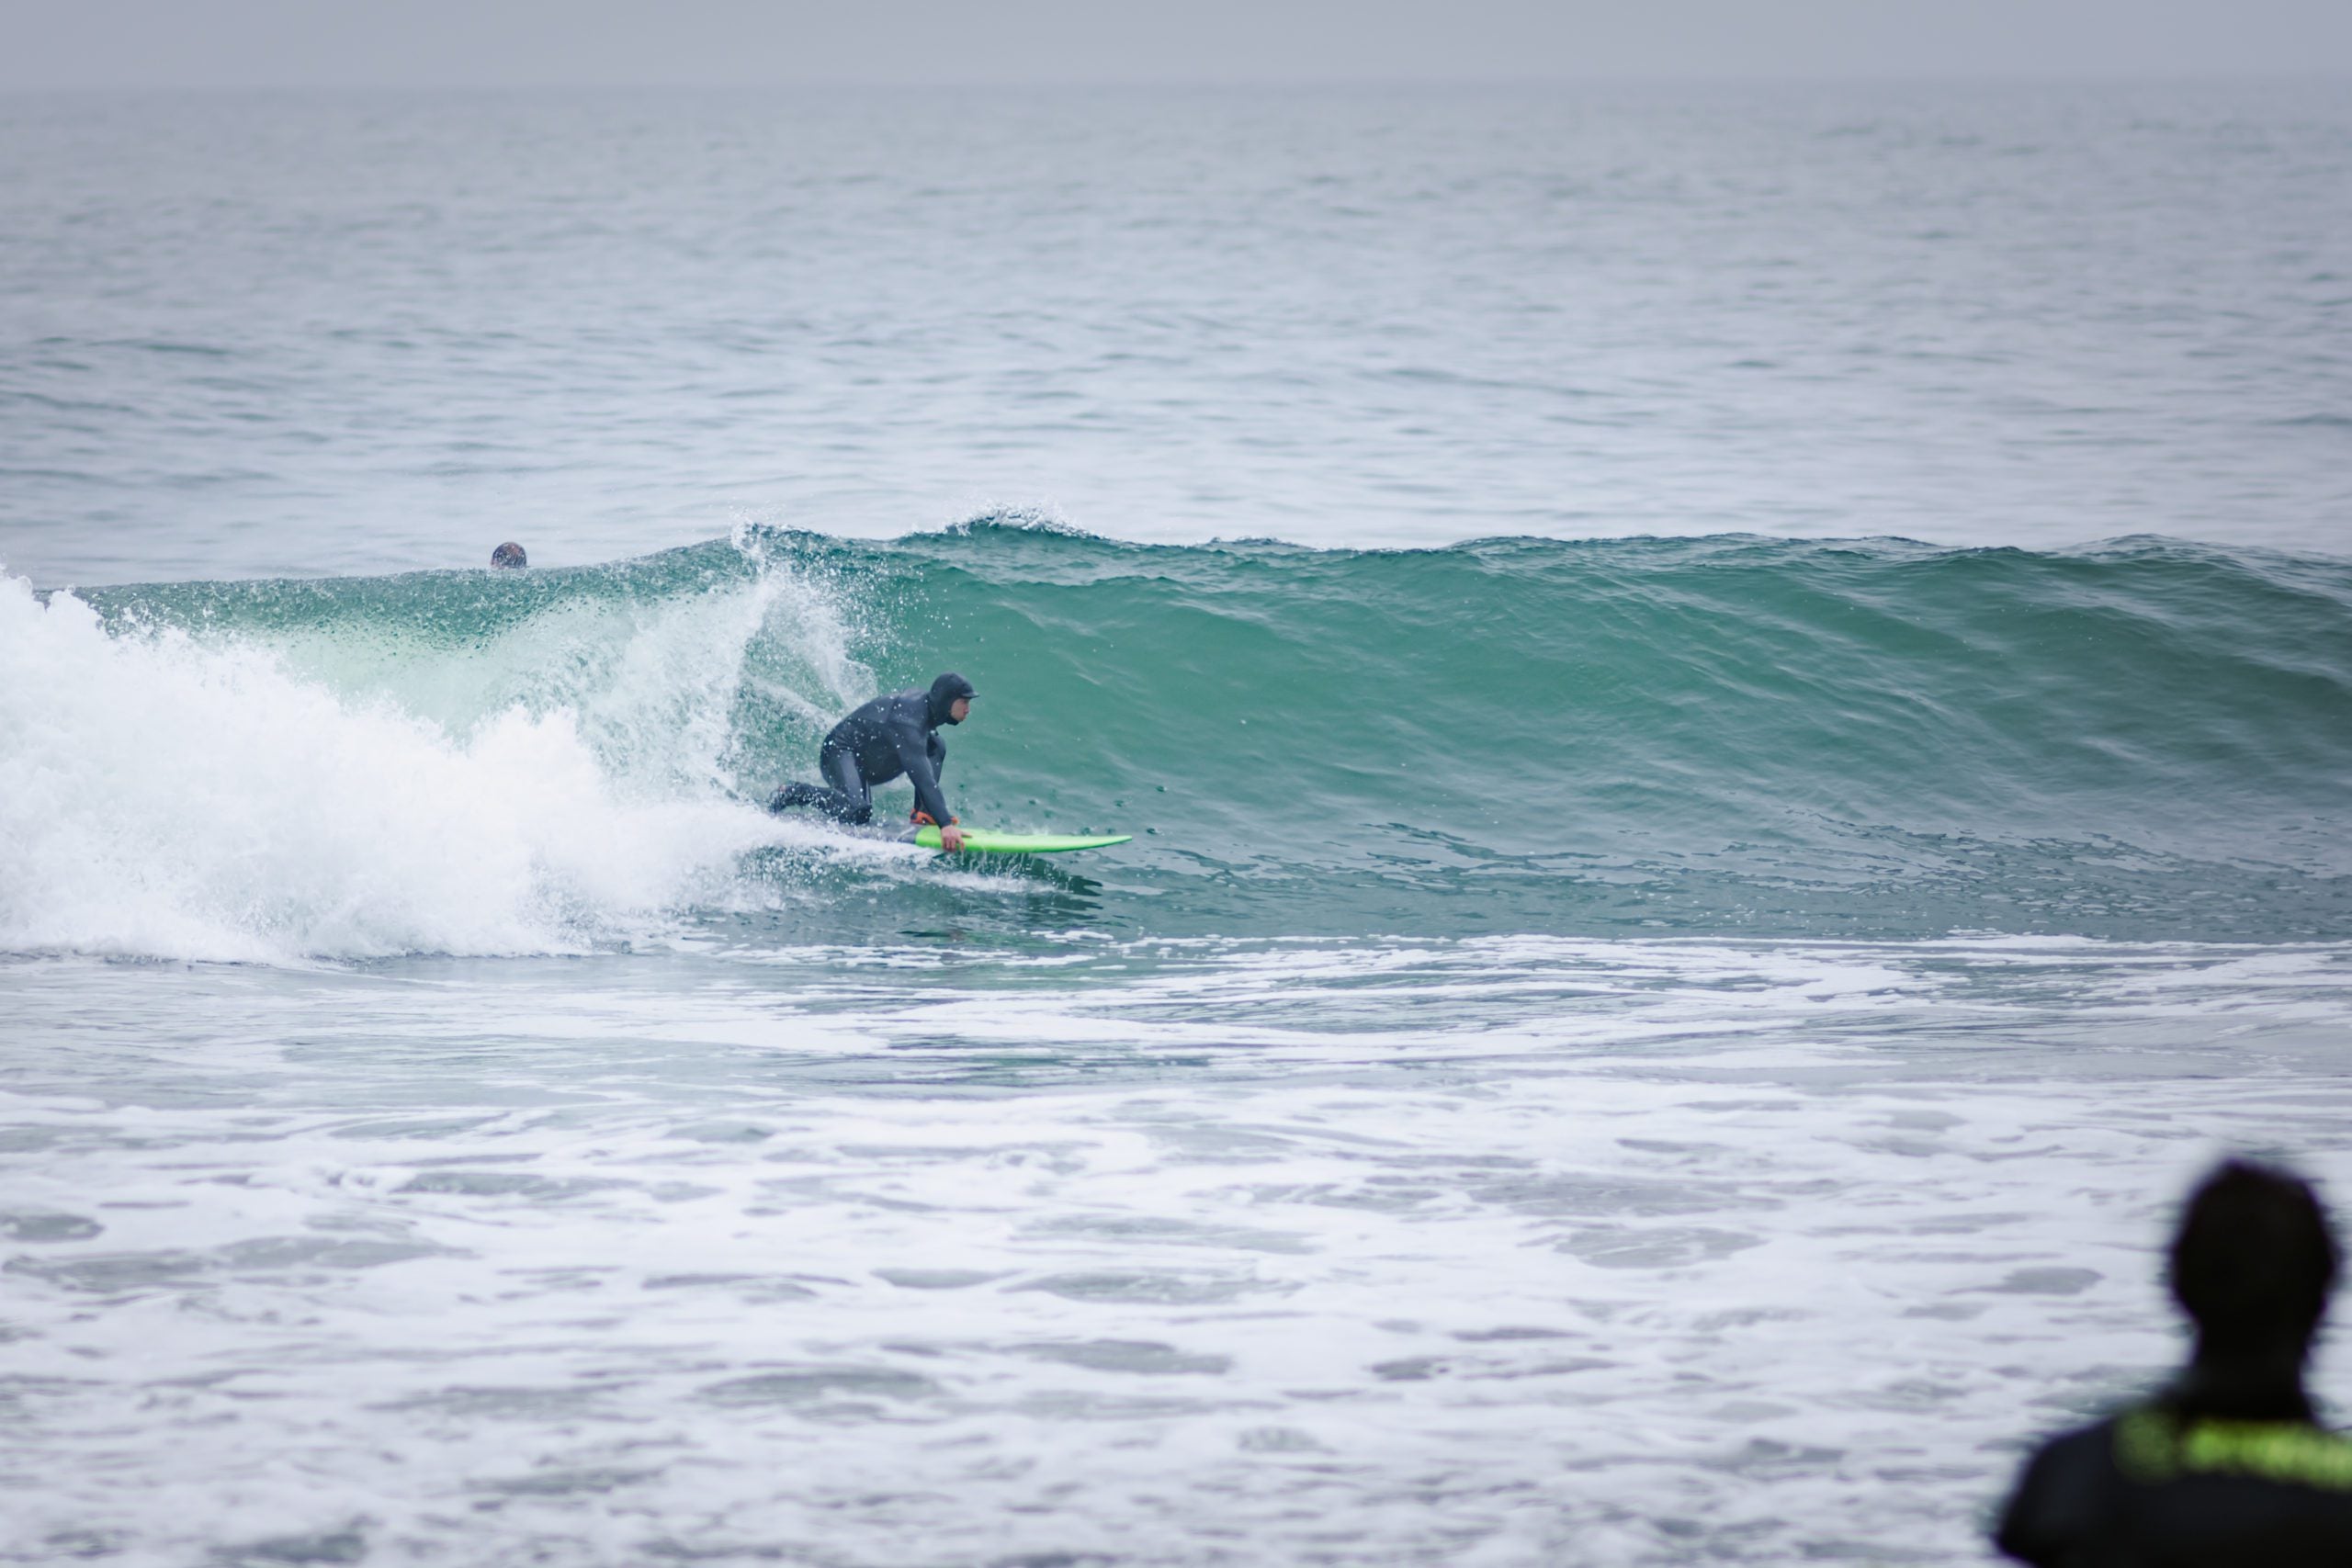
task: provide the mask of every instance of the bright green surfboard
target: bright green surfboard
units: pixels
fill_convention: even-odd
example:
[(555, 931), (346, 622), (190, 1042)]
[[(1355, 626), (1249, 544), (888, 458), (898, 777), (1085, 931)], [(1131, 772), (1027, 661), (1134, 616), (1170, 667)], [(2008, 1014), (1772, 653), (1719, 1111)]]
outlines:
[[(965, 852), (1045, 854), (1105, 847), (1130, 841), (1132, 835), (1070, 835), (1008, 833), (967, 829), (963, 846)], [(939, 828), (924, 826), (916, 830), (910, 841), (920, 847), (936, 851), (943, 848)]]

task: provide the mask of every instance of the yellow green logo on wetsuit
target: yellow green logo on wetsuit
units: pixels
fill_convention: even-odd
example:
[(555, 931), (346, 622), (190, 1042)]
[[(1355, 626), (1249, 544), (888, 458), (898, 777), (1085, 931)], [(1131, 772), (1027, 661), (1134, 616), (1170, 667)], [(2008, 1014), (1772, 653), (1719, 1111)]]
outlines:
[(2143, 1483), (2161, 1483), (2184, 1474), (2228, 1474), (2341, 1491), (2352, 1491), (2352, 1440), (2301, 1422), (2204, 1420), (2187, 1423), (2159, 1410), (2143, 1408), (2123, 1415), (2115, 1426), (2115, 1458), (2125, 1477)]

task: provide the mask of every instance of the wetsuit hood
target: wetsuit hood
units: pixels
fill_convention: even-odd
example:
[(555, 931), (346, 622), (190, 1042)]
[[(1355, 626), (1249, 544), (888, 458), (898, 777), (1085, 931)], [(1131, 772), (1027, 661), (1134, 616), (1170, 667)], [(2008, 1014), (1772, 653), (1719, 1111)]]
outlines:
[(929, 688), (927, 702), (927, 716), (931, 727), (961, 722), (952, 716), (951, 710), (956, 701), (974, 697), (977, 693), (971, 682), (958, 673), (949, 671), (938, 675)]

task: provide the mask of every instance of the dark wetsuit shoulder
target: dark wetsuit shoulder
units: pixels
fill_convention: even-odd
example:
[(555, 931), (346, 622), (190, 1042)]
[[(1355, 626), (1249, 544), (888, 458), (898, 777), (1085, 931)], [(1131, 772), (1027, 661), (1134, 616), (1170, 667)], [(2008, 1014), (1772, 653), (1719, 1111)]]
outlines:
[(854, 761), (860, 776), (868, 786), (907, 776), (915, 789), (918, 806), (938, 822), (950, 818), (938, 782), (945, 750), (932, 723), (927, 693), (912, 691), (879, 696), (861, 705), (837, 724), (825, 739), (821, 753), (843, 752)]
[(2143, 1407), (2049, 1441), (2028, 1461), (2000, 1522), (1995, 1541), (2007, 1554), (2043, 1568), (2190, 1568), (2241, 1562), (2285, 1568), (2352, 1563), (2352, 1441), (2301, 1421), (2183, 1421), (2157, 1407)]

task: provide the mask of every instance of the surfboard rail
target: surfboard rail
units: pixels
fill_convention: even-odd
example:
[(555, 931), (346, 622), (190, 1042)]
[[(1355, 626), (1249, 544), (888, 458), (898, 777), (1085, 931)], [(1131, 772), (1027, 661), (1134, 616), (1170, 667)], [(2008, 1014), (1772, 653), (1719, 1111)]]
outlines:
[[(1014, 833), (978, 829), (965, 829), (963, 852), (1007, 854), (1046, 854), (1107, 847), (1131, 841), (1132, 834), (1078, 835)], [(940, 829), (926, 825), (916, 829), (908, 841), (936, 852), (943, 849)]]

